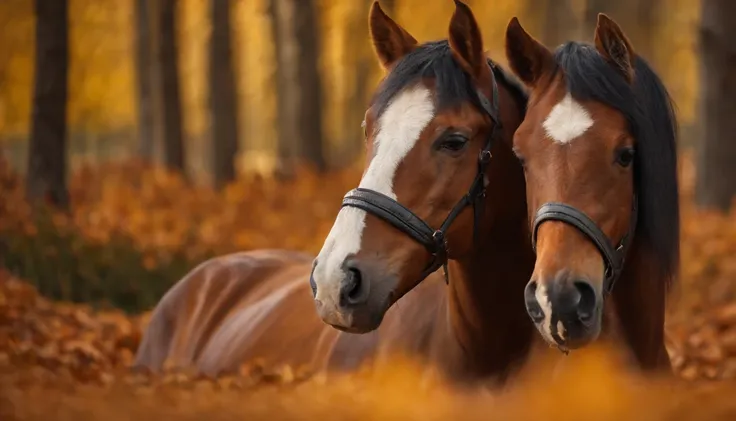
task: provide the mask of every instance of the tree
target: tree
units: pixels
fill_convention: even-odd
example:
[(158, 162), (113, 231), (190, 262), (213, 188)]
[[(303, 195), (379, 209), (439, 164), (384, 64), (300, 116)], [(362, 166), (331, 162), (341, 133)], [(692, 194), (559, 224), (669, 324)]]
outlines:
[(156, 70), (159, 74), (156, 81), (160, 87), (162, 136), (164, 149), (164, 161), (167, 167), (186, 175), (184, 142), (182, 124), (182, 111), (178, 65), (178, 53), (176, 19), (176, 10), (177, 0), (158, 0), (158, 42), (154, 43), (157, 48), (157, 61)]
[(214, 179), (215, 186), (219, 188), (236, 178), (235, 159), (238, 149), (237, 90), (233, 68), (230, 14), (230, 0), (211, 0), (210, 4), (211, 10), (212, 32), (209, 47), (209, 71), (210, 105), (213, 149)]
[(67, 107), (68, 91), (69, 38), (68, 25), (68, 0), (35, 0), (36, 28), (35, 77), (26, 184), (27, 197), (32, 201), (43, 201), (62, 209), (68, 209), (69, 199), (66, 184)]
[(395, 13), (397, 0), (380, 0), (380, 3), (382, 10), (390, 16)]
[(660, 5), (660, 0), (587, 0), (583, 38), (592, 40), (597, 20), (598, 13), (605, 13), (619, 24), (630, 39), (637, 54), (643, 57), (650, 63), (655, 61), (654, 36), (656, 29), (659, 25)]
[[(547, 0), (546, 5), (546, 10), (544, 14), (543, 29), (543, 41), (548, 47), (553, 49), (566, 42), (580, 39), (580, 34), (581, 25), (575, 13), (572, 0)], [(535, 12), (538, 12), (538, 8)]]
[(269, 5), (276, 56), (277, 101), (278, 114), (279, 174), (288, 177), (292, 170), (292, 165), (298, 160), (303, 160), (311, 164), (319, 171), (325, 170), (326, 165), (323, 152), (322, 111), (322, 88), (318, 66), (319, 35), (315, 7), (312, 0), (270, 0)]
[(154, 153), (154, 104), (152, 96), (152, 84), (153, 70), (151, 56), (151, 47), (152, 41), (150, 15), (150, 0), (135, 0), (135, 34), (136, 58), (138, 117), (138, 152), (140, 157), (147, 161), (152, 161)]
[[(372, 0), (355, 0), (351, 5), (346, 17), (346, 27), (343, 46), (343, 54), (352, 69), (345, 76), (345, 80), (348, 85), (346, 91), (347, 99), (344, 104), (339, 123), (341, 127), (339, 132), (343, 138), (338, 156), (340, 162), (352, 163), (358, 157), (364, 149), (364, 132), (360, 125), (365, 113), (368, 97), (368, 81), (370, 80), (371, 72), (376, 67), (375, 60), (371, 51), (368, 24), (368, 16)], [(384, 0), (381, 3), (382, 7), (388, 1)], [(391, 4), (392, 9), (395, 4)]]
[(703, 0), (699, 36), (700, 58), (700, 85), (701, 89), (699, 109), (699, 117), (702, 135), (697, 143), (697, 176), (695, 200), (701, 206), (710, 207), (722, 210), (728, 210), (736, 194), (736, 142), (733, 137), (736, 131), (736, 47), (733, 40), (736, 40), (736, 26), (732, 23), (736, 15), (736, 3), (732, 0)]

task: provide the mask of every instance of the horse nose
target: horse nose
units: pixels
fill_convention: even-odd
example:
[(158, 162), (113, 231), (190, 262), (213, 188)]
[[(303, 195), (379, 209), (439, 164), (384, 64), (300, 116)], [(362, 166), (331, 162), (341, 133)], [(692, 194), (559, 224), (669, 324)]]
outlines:
[(348, 260), (344, 266), (344, 275), (339, 290), (339, 306), (346, 308), (354, 307), (365, 303), (368, 299), (369, 295), (369, 281), (355, 260)]
[(594, 316), (597, 303), (597, 298), (595, 288), (588, 282), (584, 280), (577, 280), (570, 283), (566, 283), (553, 288), (549, 297), (550, 305), (559, 319), (565, 321), (575, 321), (588, 322)]

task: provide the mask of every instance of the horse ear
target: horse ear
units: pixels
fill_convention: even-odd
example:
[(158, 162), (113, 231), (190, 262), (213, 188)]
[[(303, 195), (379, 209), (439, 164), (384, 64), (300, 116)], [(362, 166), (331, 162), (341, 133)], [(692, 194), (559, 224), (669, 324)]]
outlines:
[(596, 48), (600, 54), (624, 76), (629, 83), (632, 83), (634, 76), (634, 69), (633, 65), (634, 51), (629, 41), (617, 23), (603, 13), (599, 13), (597, 19), (597, 24), (594, 39)]
[(491, 71), (488, 65), (486, 57), (483, 51), (483, 45), (482, 36), (476, 20), (470, 8), (465, 4), (459, 0), (455, 0), (455, 10), (452, 16), (449, 27), (449, 43), (453, 56), (464, 69), (469, 74), (478, 82), (482, 83), (488, 80), (491, 76)]
[(369, 15), (369, 26), (373, 47), (381, 65), (385, 69), (390, 68), (395, 62), (414, 49), (417, 45), (417, 41), (408, 32), (389, 17), (381, 8), (378, 1), (374, 1), (371, 7)]
[(554, 66), (554, 60), (551, 51), (526, 32), (519, 22), (517, 17), (513, 17), (510, 21), (507, 27), (505, 43), (505, 47), (507, 59), (512, 70), (527, 86), (534, 88), (538, 83), (544, 74)]

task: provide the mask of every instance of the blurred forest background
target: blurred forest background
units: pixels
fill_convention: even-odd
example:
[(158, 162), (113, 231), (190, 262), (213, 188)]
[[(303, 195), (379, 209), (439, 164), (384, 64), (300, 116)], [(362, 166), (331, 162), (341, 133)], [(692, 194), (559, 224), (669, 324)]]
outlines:
[[(81, 164), (138, 157), (163, 162), (201, 182), (225, 181), (233, 177), (232, 160), (236, 173), (269, 173), (275, 169), (290, 171), (286, 161), (304, 159), (319, 169), (342, 167), (356, 161), (362, 150), (360, 123), (367, 97), (373, 90), (380, 75), (369, 44), (366, 19), (371, 0), (340, 1), (232, 0), (228, 5), (206, 0), (65, 0), (48, 12), (49, 25), (67, 13), (68, 23), (56, 33), (40, 31), (50, 38), (68, 33), (68, 57), (65, 67), (60, 61), (45, 71), (58, 72), (68, 65), (67, 134), (68, 168)], [(551, 0), (487, 1), (468, 1), (482, 26), (485, 43), (492, 58), (504, 64), (503, 44), (506, 25), (512, 16), (519, 16), (525, 27), (551, 47), (570, 39), (591, 39), (597, 12), (606, 11), (622, 25), (637, 49), (662, 74), (679, 107), (685, 133), (689, 134), (697, 122), (700, 4), (698, 0)], [(0, 138), (10, 160), (17, 168), (25, 168), (32, 114), (35, 59), (36, 30), (33, 0), (3, 0), (0, 6)], [(392, 0), (381, 2), (386, 10), (421, 40), (445, 38), (453, 1)], [(320, 120), (322, 125), (302, 123)]]
[[(238, 250), (272, 247), (317, 251), (330, 227), (342, 195), (359, 180), (364, 149), (360, 125), (367, 101), (382, 76), (370, 46), (367, 23), (370, 0), (1, 0), (0, 5), (0, 143), (3, 155), (0, 209), (0, 264), (12, 273), (33, 283), (44, 295), (60, 299), (112, 305), (135, 311), (151, 308), (169, 286), (206, 257)], [(505, 65), (503, 49), (505, 28), (512, 15), (551, 48), (567, 40), (591, 40), (597, 13), (606, 12), (621, 24), (638, 52), (662, 75), (678, 107), (682, 133), (684, 213), (684, 277), (708, 286), (689, 295), (698, 299), (729, 301), (736, 267), (727, 257), (731, 251), (732, 215), (729, 210), (736, 190), (736, 118), (736, 67), (734, 47), (736, 8), (729, 0), (470, 0), (491, 58)], [(382, 7), (421, 41), (445, 38), (453, 1), (382, 0)]]
[[(129, 414), (130, 399), (110, 405), (106, 397), (67, 401), (63, 396), (76, 391), (58, 379), (111, 384), (111, 370), (129, 368), (149, 311), (172, 284), (208, 257), (236, 251), (263, 248), (286, 248), (317, 252), (331, 226), (343, 195), (359, 181), (364, 148), (360, 124), (369, 98), (381, 76), (369, 42), (367, 18), (371, 0), (0, 0), (0, 374), (0, 388), (16, 394), (0, 396), (0, 418), (8, 420), (5, 403), (25, 408), (27, 419), (48, 419), (60, 409), (67, 419), (121, 419)], [(668, 346), (675, 371), (684, 379), (732, 379), (736, 377), (736, 215), (733, 206), (736, 184), (736, 0), (467, 0), (480, 24), (490, 57), (505, 66), (504, 33), (510, 18), (517, 15), (526, 29), (551, 48), (567, 40), (591, 40), (597, 13), (606, 12), (622, 26), (635, 48), (661, 74), (677, 105), (681, 134), (682, 247), (681, 283), (668, 318)], [(454, 4), (451, 0), (380, 0), (383, 8), (421, 42), (445, 37)], [(622, 405), (620, 384), (588, 367), (575, 378), (586, 398), (553, 399), (560, 411), (586, 404), (595, 416), (605, 405)], [(281, 410), (312, 408), (317, 417), (333, 416), (329, 398), (312, 399), (308, 394), (301, 405), (280, 405)], [(364, 403), (349, 410), (380, 410), (388, 399), (382, 382)], [(436, 397), (415, 400), (416, 416), (437, 420)], [(140, 406), (138, 420), (163, 412), (161, 395), (152, 395), (150, 407)], [(42, 389), (28, 395), (29, 386), (49, 377), (59, 390), (53, 395)], [(337, 385), (335, 401), (348, 402), (358, 389)], [(20, 366), (30, 367), (33, 382), (14, 380)], [(481, 408), (460, 399), (452, 411)], [(151, 384), (126, 370), (131, 385)], [(543, 411), (523, 397), (518, 408)], [(240, 388), (244, 383), (230, 379), (222, 388)], [(540, 389), (537, 402), (549, 401), (548, 390)], [(291, 372), (274, 378), (295, 380)], [(733, 392), (719, 401), (730, 405)], [(638, 395), (648, 406), (652, 395)], [(176, 375), (160, 381), (179, 383)], [(638, 415), (643, 404), (630, 404)], [(202, 406), (217, 401), (201, 398)]]

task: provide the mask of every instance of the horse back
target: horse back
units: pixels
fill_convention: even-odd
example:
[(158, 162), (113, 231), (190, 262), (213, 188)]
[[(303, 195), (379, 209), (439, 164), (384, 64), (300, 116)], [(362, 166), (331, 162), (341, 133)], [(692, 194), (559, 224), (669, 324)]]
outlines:
[[(308, 293), (308, 283), (304, 277), (309, 272), (312, 258), (306, 254), (282, 250), (260, 250), (230, 254), (207, 260), (192, 270), (166, 293), (154, 309), (137, 354), (135, 364), (159, 371), (167, 359), (176, 366), (197, 365), (203, 350), (210, 345), (212, 340), (225, 327), (232, 330), (240, 330), (232, 323), (248, 324), (249, 320), (239, 315), (241, 310), (267, 300), (273, 291), (287, 292), (291, 295), (301, 289)], [(297, 279), (302, 279), (303, 288), (298, 287)], [(300, 300), (310, 304), (312, 300)], [(234, 323), (233, 318), (241, 321)]]

